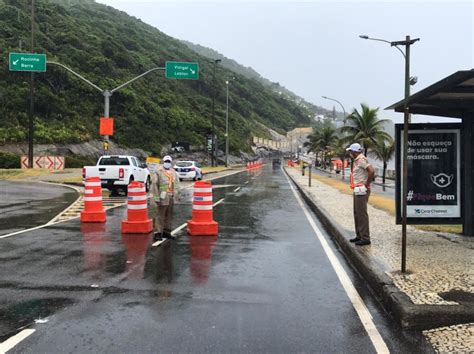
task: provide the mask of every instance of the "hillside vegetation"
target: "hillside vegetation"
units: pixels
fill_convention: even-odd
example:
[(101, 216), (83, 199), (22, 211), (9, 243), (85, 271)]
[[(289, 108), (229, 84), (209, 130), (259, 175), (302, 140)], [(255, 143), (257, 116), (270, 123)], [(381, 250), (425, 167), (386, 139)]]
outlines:
[[(225, 81), (231, 76), (237, 77), (230, 87), (230, 146), (233, 151), (248, 150), (252, 135), (269, 136), (258, 122), (281, 132), (309, 124), (308, 111), (291, 100), (282, 97), (260, 83), (222, 67), (218, 68), (214, 87), (213, 82), (213, 64), (181, 42), (125, 13), (90, 0), (36, 0), (36, 41), (34, 51), (47, 54), (48, 61), (57, 61), (76, 71), (103, 89), (111, 89), (151, 68), (164, 65), (166, 60), (191, 61), (200, 63), (200, 79), (195, 81), (165, 79), (162, 71), (155, 72), (117, 92), (111, 98), (110, 116), (116, 118), (116, 131), (113, 139), (120, 144), (156, 152), (164, 145), (174, 141), (186, 141), (194, 145), (204, 145), (205, 136), (211, 131), (212, 88), (216, 87), (216, 124), (220, 141), (224, 141)], [(103, 114), (103, 97), (101, 93), (57, 66), (48, 65), (47, 72), (36, 74), (35, 119), (37, 143), (76, 143), (98, 138), (98, 120)], [(8, 52), (30, 52), (30, 0), (0, 0), (0, 46), (3, 50), (0, 57), (0, 143), (25, 141), (27, 136), (29, 73), (8, 72)]]

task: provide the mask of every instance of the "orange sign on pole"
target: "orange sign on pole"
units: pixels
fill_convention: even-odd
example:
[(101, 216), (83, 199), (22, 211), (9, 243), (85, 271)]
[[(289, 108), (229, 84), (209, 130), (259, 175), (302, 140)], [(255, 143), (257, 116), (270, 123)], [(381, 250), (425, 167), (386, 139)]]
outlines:
[(101, 117), (100, 120), (100, 132), (99, 130), (100, 135), (106, 135), (110, 136), (113, 135), (114, 127), (114, 120), (113, 118), (109, 118)]

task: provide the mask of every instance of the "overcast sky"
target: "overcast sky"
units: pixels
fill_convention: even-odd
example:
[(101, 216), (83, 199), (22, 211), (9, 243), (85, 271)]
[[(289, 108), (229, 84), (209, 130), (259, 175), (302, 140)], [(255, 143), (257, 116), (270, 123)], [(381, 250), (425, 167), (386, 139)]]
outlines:
[[(412, 47), (412, 75), (418, 76), (418, 83), (411, 89), (415, 92), (459, 70), (474, 68), (474, 1), (357, 1), (286, 1), (254, 0), (250, 1), (148, 0), (98, 0), (139, 18), (171, 36), (203, 45), (214, 49), (246, 66), (252, 67), (265, 77), (281, 84), (311, 102), (332, 109), (333, 103), (322, 99), (322, 94), (340, 100), (348, 111), (364, 102), (371, 106), (383, 108), (403, 98), (404, 61), (400, 52), (384, 43), (359, 39), (359, 34), (390, 40), (403, 40), (407, 34), (422, 39)], [(380, 116), (397, 120), (401, 119), (401, 114), (383, 110)], [(414, 122), (422, 121), (415, 116)]]

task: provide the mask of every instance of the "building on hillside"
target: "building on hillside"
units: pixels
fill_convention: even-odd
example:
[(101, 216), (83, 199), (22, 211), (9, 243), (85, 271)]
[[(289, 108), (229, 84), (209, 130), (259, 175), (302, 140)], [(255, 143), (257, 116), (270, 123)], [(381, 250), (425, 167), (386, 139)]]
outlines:
[(290, 152), (294, 152), (297, 153), (299, 147), (302, 151), (306, 151), (306, 148), (303, 147), (304, 143), (308, 140), (308, 135), (312, 134), (313, 132), (313, 128), (311, 127), (303, 127), (301, 128), (296, 128), (288, 132), (287, 133), (287, 139), (289, 143), (289, 146)]

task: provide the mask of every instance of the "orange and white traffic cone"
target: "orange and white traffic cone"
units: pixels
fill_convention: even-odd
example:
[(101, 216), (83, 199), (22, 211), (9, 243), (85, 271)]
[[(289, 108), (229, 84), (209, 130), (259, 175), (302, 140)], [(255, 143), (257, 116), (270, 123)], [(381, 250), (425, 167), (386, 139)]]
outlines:
[(127, 219), (122, 221), (121, 228), (123, 234), (143, 234), (150, 233), (153, 229), (153, 220), (148, 218), (147, 194), (144, 184), (134, 180), (128, 187), (127, 215)]
[(187, 222), (187, 231), (190, 236), (218, 236), (218, 223), (213, 220), (213, 210), (212, 187), (212, 183), (208, 181), (199, 181), (194, 184), (192, 219)]
[(85, 183), (84, 202), (84, 210), (81, 212), (80, 219), (81, 222), (89, 223), (96, 222), (106, 222), (106, 215), (105, 211), (103, 207), (101, 182), (99, 177), (90, 177), (86, 179)]

